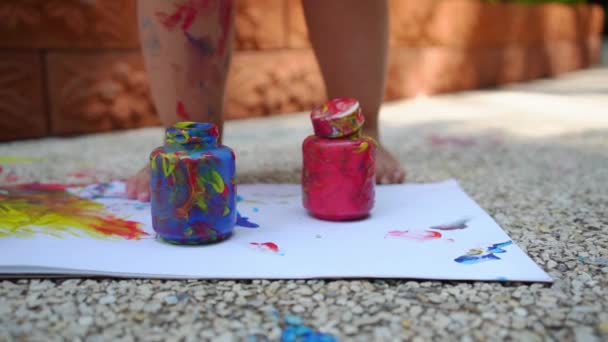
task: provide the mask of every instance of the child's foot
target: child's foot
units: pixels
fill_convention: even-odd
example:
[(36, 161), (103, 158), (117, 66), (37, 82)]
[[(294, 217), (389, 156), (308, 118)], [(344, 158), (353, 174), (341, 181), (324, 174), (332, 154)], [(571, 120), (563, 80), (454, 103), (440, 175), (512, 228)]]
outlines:
[[(381, 145), (379, 144), (377, 148), (376, 163), (376, 180), (378, 184), (392, 184), (404, 182), (406, 176), (405, 172), (393, 155)], [(135, 199), (146, 202), (150, 200), (150, 172), (148, 167), (144, 167), (135, 175), (128, 179), (126, 192), (129, 199)]]
[(377, 184), (391, 184), (402, 183), (405, 181), (406, 173), (394, 156), (380, 144), (378, 137), (378, 132), (373, 130), (364, 130), (363, 133), (374, 138), (378, 142), (375, 165), (376, 180)]
[(388, 184), (403, 183), (405, 179), (406, 174), (404, 170), (399, 163), (389, 151), (385, 149), (382, 145), (378, 144), (377, 149), (375, 165), (376, 180), (377, 184)]
[(144, 202), (150, 201), (150, 171), (148, 167), (144, 167), (135, 175), (131, 177), (127, 180), (126, 189), (126, 194), (129, 199), (135, 199)]

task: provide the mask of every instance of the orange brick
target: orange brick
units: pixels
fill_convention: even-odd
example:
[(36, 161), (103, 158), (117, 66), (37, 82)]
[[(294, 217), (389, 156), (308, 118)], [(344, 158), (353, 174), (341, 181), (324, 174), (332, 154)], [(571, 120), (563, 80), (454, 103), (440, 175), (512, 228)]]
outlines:
[(138, 36), (135, 0), (112, 0), (92, 1), (70, 0), (5, 0), (0, 2), (0, 47), (37, 48), (97, 48), (102, 47), (125, 48), (134, 48), (138, 46)]
[(39, 53), (31, 52), (19, 52), (5, 51), (0, 53), (0, 140), (8, 140), (41, 137), (47, 134), (48, 123), (44, 103), (42, 65)]
[(236, 41), (236, 50), (258, 50), (282, 48), (286, 46), (286, 24), (285, 9), (286, 3), (282, 0), (238, 0), (235, 19)]
[(245, 52), (235, 54), (228, 80), (227, 89), (227, 104), (225, 110), (225, 118), (231, 119), (280, 113), (307, 110), (323, 101), (325, 97), (325, 91), (323, 83), (314, 55), (311, 50), (288, 50), (284, 51), (273, 51)]
[(605, 12), (603, 7), (599, 5), (591, 5), (590, 8), (589, 18), (588, 23), (589, 21), (589, 27), (588, 31), (590, 35), (596, 36), (601, 35), (604, 29), (605, 21), (604, 16), (605, 18)]
[(405, 47), (428, 46), (430, 42), (428, 34), (428, 25), (440, 0), (427, 0), (423, 1), (409, 0), (389, 0), (390, 30), (390, 45), (396, 47)]
[(141, 55), (138, 50), (115, 52), (53, 52), (48, 54), (46, 60), (47, 65), (51, 120), (51, 130), (53, 134), (68, 134), (87, 133), (155, 125), (160, 123), (150, 98)]

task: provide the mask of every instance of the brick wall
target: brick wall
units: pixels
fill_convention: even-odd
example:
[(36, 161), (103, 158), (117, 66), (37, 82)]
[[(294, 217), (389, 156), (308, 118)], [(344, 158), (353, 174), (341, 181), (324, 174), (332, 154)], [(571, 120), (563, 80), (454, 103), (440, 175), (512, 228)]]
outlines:
[[(105, 131), (159, 124), (150, 99), (138, 41), (135, 0), (2, 0), (0, 4), (0, 140)], [(588, 66), (599, 59), (604, 12), (599, 7), (550, 4), (534, 6), (504, 4), (490, 5), (471, 0), (390, 0), (391, 25), (389, 82), (386, 96), (389, 100), (416, 95), (461, 90), (550, 76)], [(229, 78), (225, 117), (230, 119), (306, 110), (324, 99), (322, 80), (307, 37), (300, 0), (238, 0), (236, 20), (236, 50)]]

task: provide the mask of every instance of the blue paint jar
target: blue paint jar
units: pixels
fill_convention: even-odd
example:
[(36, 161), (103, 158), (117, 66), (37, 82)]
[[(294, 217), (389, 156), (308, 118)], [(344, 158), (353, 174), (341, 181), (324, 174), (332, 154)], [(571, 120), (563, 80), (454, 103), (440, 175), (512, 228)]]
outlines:
[(210, 123), (180, 122), (166, 129), (164, 146), (156, 148), (150, 155), (152, 224), (159, 238), (169, 243), (190, 245), (216, 242), (224, 240), (232, 234), (237, 219), (236, 200), (236, 187), (234, 183), (235, 171), (235, 155), (232, 149), (218, 144), (218, 130), (216, 125)]

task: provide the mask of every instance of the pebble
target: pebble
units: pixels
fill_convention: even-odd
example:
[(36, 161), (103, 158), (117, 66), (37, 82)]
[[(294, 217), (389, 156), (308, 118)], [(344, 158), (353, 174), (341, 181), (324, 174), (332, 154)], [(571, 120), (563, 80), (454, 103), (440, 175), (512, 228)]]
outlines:
[(89, 316), (83, 316), (78, 319), (78, 322), (80, 325), (87, 326), (91, 325), (93, 322), (93, 318)]
[(170, 295), (170, 296), (165, 297), (165, 303), (169, 305), (174, 305), (178, 303), (179, 301), (178, 297), (174, 295)]

